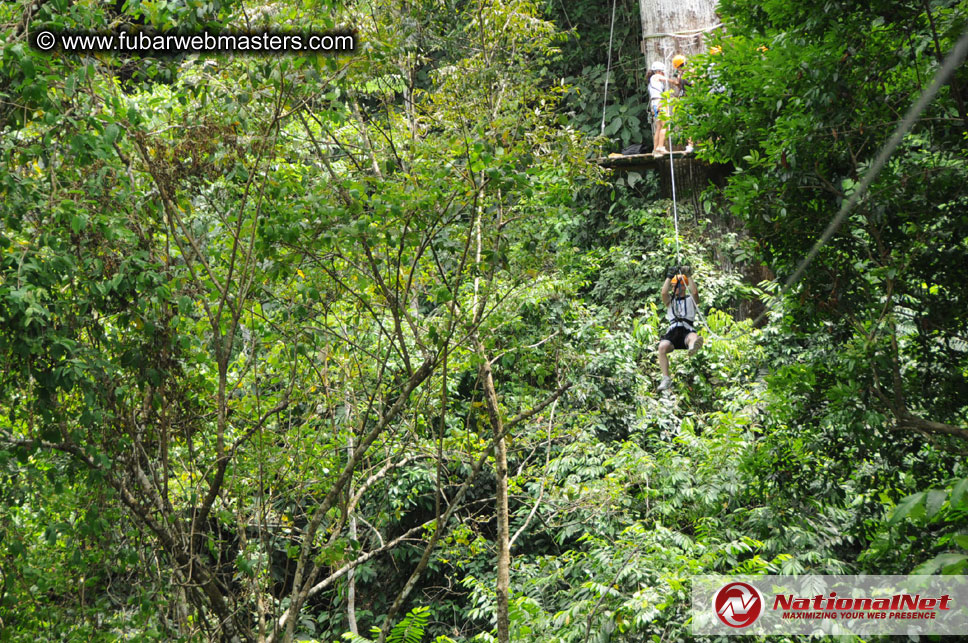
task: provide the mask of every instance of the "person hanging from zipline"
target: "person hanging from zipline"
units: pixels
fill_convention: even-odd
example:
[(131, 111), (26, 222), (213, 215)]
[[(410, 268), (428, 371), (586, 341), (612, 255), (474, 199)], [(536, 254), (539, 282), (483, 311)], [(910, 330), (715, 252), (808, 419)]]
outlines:
[(700, 349), (704, 340), (697, 332), (694, 326), (699, 300), (696, 282), (688, 278), (692, 271), (686, 266), (669, 267), (661, 292), (662, 301), (667, 308), (667, 320), (670, 325), (658, 344), (658, 360), (662, 375), (658, 390), (663, 391), (671, 388), (672, 380), (669, 374), (669, 353), (676, 349), (684, 350), (688, 349), (691, 355)]
[(670, 86), (679, 87), (679, 80), (665, 75), (666, 68), (664, 63), (660, 61), (653, 62), (647, 75), (650, 100), (650, 112), (653, 128), (653, 155), (658, 157), (669, 152), (664, 146), (666, 135), (666, 120), (669, 115), (669, 106), (663, 95)]

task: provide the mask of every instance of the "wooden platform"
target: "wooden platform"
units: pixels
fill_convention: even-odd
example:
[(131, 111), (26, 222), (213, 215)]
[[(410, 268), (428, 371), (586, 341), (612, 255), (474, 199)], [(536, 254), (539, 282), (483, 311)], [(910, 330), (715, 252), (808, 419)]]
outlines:
[[(620, 155), (605, 157), (601, 157), (594, 160), (596, 164), (607, 169), (622, 170), (649, 169), (659, 169), (663, 163), (668, 166), (670, 154), (665, 154), (658, 156), (649, 153), (647, 154), (625, 155)], [(675, 160), (695, 159), (695, 152), (686, 153), (677, 151), (672, 153), (675, 157)]]
[[(697, 200), (700, 194), (712, 183), (722, 187), (733, 170), (732, 164), (709, 163), (696, 157), (695, 152), (674, 151), (675, 189), (678, 198)], [(662, 197), (670, 198), (673, 191), (669, 153), (657, 156), (650, 153), (645, 154), (614, 156), (597, 158), (592, 161), (601, 167), (611, 170), (610, 174), (616, 179), (628, 172), (657, 172)], [(699, 212), (700, 204), (696, 201), (695, 206)]]

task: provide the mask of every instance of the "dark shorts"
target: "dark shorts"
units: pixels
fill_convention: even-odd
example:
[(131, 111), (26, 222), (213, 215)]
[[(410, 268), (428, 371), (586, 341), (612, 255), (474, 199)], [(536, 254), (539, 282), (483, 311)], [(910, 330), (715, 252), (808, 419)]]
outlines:
[(686, 339), (689, 334), (696, 332), (696, 331), (683, 325), (676, 325), (669, 329), (661, 339), (666, 340), (672, 343), (674, 349), (684, 350), (688, 349), (688, 345), (686, 343)]

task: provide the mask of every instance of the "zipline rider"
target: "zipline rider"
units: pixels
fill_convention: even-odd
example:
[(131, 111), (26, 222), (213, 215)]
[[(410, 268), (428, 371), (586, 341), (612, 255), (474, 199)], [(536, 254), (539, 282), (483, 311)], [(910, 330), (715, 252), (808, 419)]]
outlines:
[(667, 320), (670, 326), (658, 345), (658, 361), (663, 376), (657, 390), (662, 391), (671, 388), (672, 380), (669, 374), (669, 352), (676, 349), (689, 350), (691, 355), (700, 349), (704, 339), (698, 335), (694, 326), (699, 298), (695, 281), (688, 278), (691, 273), (689, 267), (669, 267), (661, 292), (662, 301), (667, 308)]

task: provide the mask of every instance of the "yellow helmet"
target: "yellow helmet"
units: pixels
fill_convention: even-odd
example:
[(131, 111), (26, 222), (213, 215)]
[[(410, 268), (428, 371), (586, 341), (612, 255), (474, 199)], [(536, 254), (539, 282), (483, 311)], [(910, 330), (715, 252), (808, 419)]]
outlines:
[(686, 57), (682, 55), (676, 55), (672, 60), (673, 67), (677, 69), (683, 66), (686, 62)]

